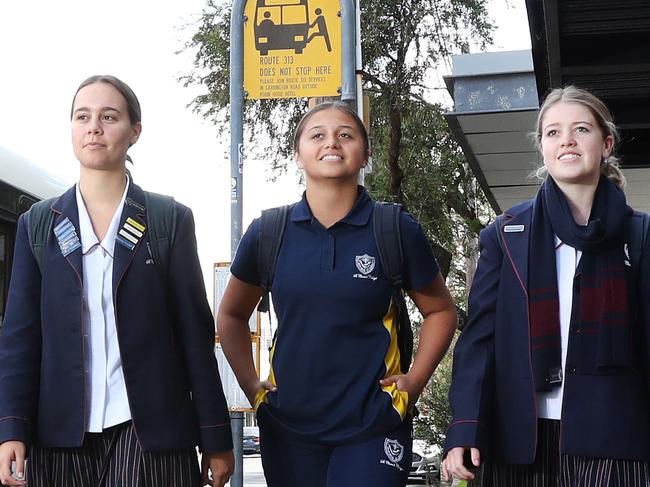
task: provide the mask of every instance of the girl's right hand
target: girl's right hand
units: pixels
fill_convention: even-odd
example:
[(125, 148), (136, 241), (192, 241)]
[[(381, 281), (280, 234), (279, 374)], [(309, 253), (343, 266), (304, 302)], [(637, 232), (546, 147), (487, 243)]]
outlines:
[(277, 391), (277, 387), (267, 380), (262, 381), (257, 379), (245, 388), (244, 392), (251, 405), (255, 408), (257, 395), (262, 391), (266, 391), (273, 392)]
[[(25, 461), (26, 447), (24, 443), (19, 441), (6, 441), (0, 445), (0, 483), (7, 486), (23, 486), (27, 484), (25, 477)], [(12, 475), (12, 464), (15, 460), (15, 475)]]
[[(481, 461), (480, 451), (476, 448), (472, 448), (468, 449), (463, 447), (457, 447), (450, 450), (447, 455), (442, 464), (442, 475), (445, 480), (450, 481), (454, 478), (465, 480), (474, 480), (475, 476), (468, 468), (479, 468)], [(469, 452), (471, 457), (471, 465), (465, 465), (464, 458), (466, 452)]]

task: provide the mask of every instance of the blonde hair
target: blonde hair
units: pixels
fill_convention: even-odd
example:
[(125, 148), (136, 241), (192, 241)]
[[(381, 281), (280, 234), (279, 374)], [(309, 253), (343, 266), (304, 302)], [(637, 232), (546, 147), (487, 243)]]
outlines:
[[(619, 188), (624, 189), (626, 182), (625, 176), (620, 168), (620, 161), (614, 154), (613, 150), (619, 139), (619, 135), (608, 107), (598, 98), (586, 90), (570, 85), (563, 88), (553, 89), (546, 97), (540, 109), (538, 114), (534, 136), (537, 149), (541, 152), (542, 126), (543, 119), (549, 108), (559, 102), (574, 103), (581, 105), (589, 109), (597, 122), (605, 138), (611, 135), (614, 141), (614, 146), (608, 157), (603, 160), (600, 166), (600, 172), (614, 182)], [(533, 173), (540, 179), (545, 179), (547, 171), (544, 164)]]

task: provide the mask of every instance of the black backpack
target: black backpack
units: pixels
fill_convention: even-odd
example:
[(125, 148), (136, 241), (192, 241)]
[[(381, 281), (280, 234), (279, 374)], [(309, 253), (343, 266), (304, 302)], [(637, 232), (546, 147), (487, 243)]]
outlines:
[[(379, 202), (375, 202), (373, 222), (373, 232), (384, 274), (389, 277), (393, 290), (392, 298), (397, 326), (398, 345), (400, 352), (400, 368), (403, 373), (407, 373), (410, 367), (413, 353), (413, 334), (403, 291), (403, 258), (401, 237), (399, 224), (402, 207), (398, 204)], [(269, 209), (262, 211), (260, 232), (258, 243), (258, 269), (263, 295), (258, 308), (259, 312), (269, 312), (269, 295), (274, 276), (277, 259), (281, 245), (288, 214), (293, 205), (288, 205)]]
[[(169, 261), (169, 256), (175, 240), (177, 214), (175, 202), (173, 197), (145, 191), (145, 200), (147, 208), (147, 222), (151, 252), (155, 264), (160, 268), (166, 278)], [(51, 209), (51, 205), (58, 198), (53, 198), (35, 203), (25, 215), (31, 249), (41, 272), (45, 248), (48, 236), (52, 231), (54, 219), (54, 213)], [(128, 197), (125, 204), (140, 207)]]

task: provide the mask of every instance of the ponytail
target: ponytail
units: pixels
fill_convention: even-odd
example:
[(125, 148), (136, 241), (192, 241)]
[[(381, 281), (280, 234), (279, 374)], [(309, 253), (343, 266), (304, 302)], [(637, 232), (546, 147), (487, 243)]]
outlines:
[(607, 177), (618, 187), (622, 190), (624, 190), (626, 183), (626, 179), (620, 167), (620, 162), (618, 158), (614, 156), (610, 156), (605, 159), (601, 165), (600, 173)]

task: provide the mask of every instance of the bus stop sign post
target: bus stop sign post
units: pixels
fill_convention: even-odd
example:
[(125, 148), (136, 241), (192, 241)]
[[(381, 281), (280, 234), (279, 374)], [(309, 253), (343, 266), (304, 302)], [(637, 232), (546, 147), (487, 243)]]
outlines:
[[(339, 3), (328, 0), (288, 0), (285, 7), (279, 0), (249, 0), (255, 7), (256, 17), (245, 16), (247, 0), (234, 0), (231, 15), (230, 38), (230, 115), (231, 143), (230, 148), (231, 170), (231, 255), (233, 259), (242, 234), (243, 161), (243, 112), (246, 95), (244, 88), (244, 38), (245, 22), (249, 23), (248, 31), (253, 33), (259, 57), (272, 55), (284, 58), (285, 54), (296, 62), (296, 57), (317, 44), (324, 46), (328, 53), (333, 53), (331, 64), (325, 64), (316, 52), (320, 72), (313, 71), (313, 77), (330, 79), (329, 89), (331, 90), (331, 74), (336, 72), (336, 58), (341, 58), (340, 75), (335, 94), (340, 94), (342, 100), (356, 106), (356, 29), (355, 0), (340, 0), (340, 31), (335, 29), (338, 21), (332, 18), (331, 7)], [(235, 462), (235, 469), (230, 481), (230, 487), (243, 487), (243, 434), (244, 412), (234, 410), (231, 414)], [(298, 77), (303, 78), (307, 72), (307, 89), (312, 89), (311, 84), (318, 84), (322, 80), (310, 80), (312, 71), (300, 70)], [(299, 94), (283, 97), (332, 96), (330, 92), (320, 91)], [(298, 73), (297, 68), (283, 71), (285, 79)], [(281, 86), (288, 84), (298, 85), (304, 82), (304, 81), (276, 83)], [(277, 15), (277, 8), (281, 8), (280, 19)], [(306, 17), (310, 22), (305, 32)], [(271, 89), (266, 92), (281, 91), (280, 89)], [(336, 46), (340, 46), (338, 53), (334, 52)], [(290, 25), (292, 18), (297, 25)]]
[[(231, 261), (234, 257), (236, 250), (242, 235), (243, 157), (243, 106), (244, 100), (243, 77), (243, 27), (245, 0), (235, 0), (232, 6), (230, 36), (231, 43), (230, 60), (230, 101), (231, 115), (230, 119), (231, 141), (230, 151), (231, 173)], [(232, 411), (231, 416), (231, 425), (233, 436), (235, 467), (230, 482), (230, 487), (243, 487), (243, 435), (244, 413), (240, 411)]]

